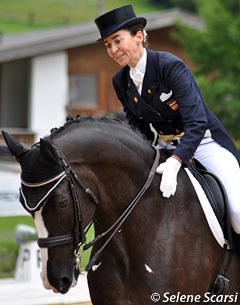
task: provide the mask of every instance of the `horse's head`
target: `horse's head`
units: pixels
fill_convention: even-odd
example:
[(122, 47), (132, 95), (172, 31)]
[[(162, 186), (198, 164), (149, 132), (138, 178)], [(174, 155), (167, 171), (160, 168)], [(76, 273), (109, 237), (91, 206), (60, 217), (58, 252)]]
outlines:
[[(79, 246), (85, 239), (84, 228), (92, 218), (95, 208), (91, 201), (97, 201), (94, 195), (79, 179), (59, 149), (48, 141), (42, 139), (29, 150), (24, 147), (6, 132), (2, 133), (11, 153), (20, 164), (22, 169), (21, 176), (20, 201), (24, 208), (33, 216), (38, 234), (38, 243), (41, 251), (42, 265), (42, 270), (41, 275), (45, 289), (53, 289), (55, 292), (66, 293), (71, 286), (75, 285), (80, 271), (78, 254)], [(87, 182), (91, 184), (91, 181), (88, 178)], [(89, 192), (92, 197), (88, 196)]]

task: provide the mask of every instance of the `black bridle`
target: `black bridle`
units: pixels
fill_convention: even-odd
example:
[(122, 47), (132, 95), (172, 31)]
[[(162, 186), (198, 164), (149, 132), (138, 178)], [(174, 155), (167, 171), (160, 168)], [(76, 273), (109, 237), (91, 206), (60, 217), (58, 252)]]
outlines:
[(99, 202), (97, 198), (91, 190), (90, 188), (85, 186), (83, 182), (81, 182), (76, 174), (73, 170), (63, 154), (56, 146), (54, 146), (59, 156), (60, 163), (66, 175), (65, 177), (69, 182), (71, 195), (74, 206), (75, 225), (73, 234), (67, 234), (59, 236), (42, 238), (38, 238), (38, 246), (41, 248), (47, 248), (65, 244), (73, 243), (74, 245), (75, 252), (79, 250), (80, 245), (85, 242), (86, 239), (84, 230), (82, 226), (82, 215), (80, 202), (78, 196), (76, 189), (76, 184), (78, 184), (87, 196), (89, 196), (96, 206)]
[[(63, 154), (56, 146), (54, 146), (59, 156), (60, 162), (63, 169), (70, 184), (70, 189), (74, 207), (75, 226), (73, 234), (69, 234), (58, 236), (53, 237), (39, 238), (37, 242), (40, 248), (47, 248), (65, 244), (74, 243), (74, 254), (77, 260), (79, 259), (79, 250), (80, 246), (86, 242), (86, 234), (82, 225), (82, 218), (81, 207), (76, 188), (77, 183), (85, 193), (85, 194), (91, 198), (96, 206), (99, 202), (95, 194), (87, 187), (81, 182), (76, 174), (73, 170)], [(160, 157), (160, 152), (156, 148), (156, 154), (154, 162), (151, 168), (147, 179), (142, 187), (135, 197), (125, 210), (113, 225), (106, 231), (97, 237), (92, 241), (84, 246), (84, 250), (85, 250), (92, 246), (101, 239), (110, 235), (103, 245), (95, 254), (87, 265), (86, 270), (87, 271), (92, 267), (94, 263), (107, 245), (119, 229), (120, 227), (130, 214), (143, 195), (151, 184), (155, 175), (157, 166), (158, 166)]]

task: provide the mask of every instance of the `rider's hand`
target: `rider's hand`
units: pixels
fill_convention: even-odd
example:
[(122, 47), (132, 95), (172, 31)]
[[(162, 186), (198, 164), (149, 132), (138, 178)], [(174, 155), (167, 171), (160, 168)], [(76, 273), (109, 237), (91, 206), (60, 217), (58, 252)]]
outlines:
[(160, 185), (160, 190), (163, 194), (163, 197), (169, 198), (170, 196), (175, 194), (177, 185), (177, 175), (179, 170), (181, 166), (181, 159), (174, 155), (169, 158), (163, 163), (160, 164), (156, 170), (157, 174), (162, 174), (162, 177)]

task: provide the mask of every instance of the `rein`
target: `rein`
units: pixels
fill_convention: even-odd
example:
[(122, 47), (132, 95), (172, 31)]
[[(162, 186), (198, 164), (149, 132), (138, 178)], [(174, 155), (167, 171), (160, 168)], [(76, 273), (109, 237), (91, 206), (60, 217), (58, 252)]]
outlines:
[(111, 234), (99, 250), (93, 256), (88, 264), (85, 269), (88, 272), (92, 267), (100, 255), (111, 240), (115, 235), (119, 229), (131, 213), (139, 201), (151, 184), (155, 175), (157, 166), (158, 166), (160, 157), (160, 153), (158, 149), (156, 149), (156, 154), (155, 159), (146, 181), (138, 193), (126, 209), (116, 221), (108, 230), (103, 233), (99, 235), (92, 241), (87, 244), (84, 245), (83, 250), (86, 250), (91, 247), (100, 240), (107, 236), (111, 233)]

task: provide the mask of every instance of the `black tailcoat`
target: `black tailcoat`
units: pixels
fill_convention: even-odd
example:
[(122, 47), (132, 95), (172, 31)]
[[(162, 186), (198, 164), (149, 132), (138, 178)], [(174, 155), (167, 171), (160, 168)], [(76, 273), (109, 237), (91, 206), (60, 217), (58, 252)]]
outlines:
[(113, 85), (117, 95), (122, 105), (127, 118), (130, 124), (136, 127), (152, 141), (153, 135), (149, 125), (150, 122), (159, 134), (172, 134), (176, 135), (184, 131), (184, 134), (174, 153), (180, 157), (186, 165), (191, 160), (207, 129), (210, 129), (213, 139), (234, 154), (240, 164), (240, 157), (234, 144), (223, 125), (207, 106), (204, 101), (199, 88), (190, 70), (184, 62), (172, 54), (167, 52), (158, 52), (147, 49), (147, 61), (146, 70), (143, 82), (141, 97), (129, 75), (129, 67), (126, 66), (117, 72), (113, 79)]

